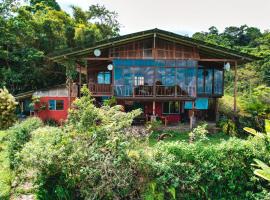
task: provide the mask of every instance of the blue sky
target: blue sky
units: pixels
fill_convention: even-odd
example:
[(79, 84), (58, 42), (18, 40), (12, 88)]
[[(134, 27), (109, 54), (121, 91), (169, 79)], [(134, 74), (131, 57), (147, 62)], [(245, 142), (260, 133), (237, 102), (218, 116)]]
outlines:
[(219, 30), (223, 31), (226, 26), (239, 26), (245, 24), (249, 26), (255, 26), (263, 30), (270, 29), (270, 0), (75, 0), (56, 0), (64, 10), (70, 12), (70, 5), (76, 5), (86, 10), (92, 4), (99, 4), (104, 5), (109, 9), (115, 11), (119, 14), (119, 21), (122, 25), (120, 33), (121, 35), (153, 28), (158, 28), (182, 34), (186, 34), (190, 35), (195, 32), (200, 31), (206, 31), (210, 26), (215, 25)]

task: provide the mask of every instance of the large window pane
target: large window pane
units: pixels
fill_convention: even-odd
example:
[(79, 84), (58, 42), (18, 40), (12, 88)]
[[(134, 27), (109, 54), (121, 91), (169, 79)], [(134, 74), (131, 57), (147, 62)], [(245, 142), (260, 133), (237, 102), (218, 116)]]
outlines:
[(223, 86), (223, 72), (224, 71), (220, 70), (215, 69), (214, 72), (214, 93), (220, 95), (222, 94)]
[(163, 114), (178, 114), (180, 111), (180, 106), (179, 102), (169, 101), (171, 102), (164, 102), (163, 105)]
[(185, 84), (187, 87), (187, 91), (188, 95), (193, 96), (195, 96), (196, 92), (195, 89), (196, 89), (195, 85), (196, 87), (196, 70), (195, 68), (191, 68), (189, 69), (185, 69)]
[(97, 77), (98, 83), (99, 84), (110, 84), (111, 80), (111, 76), (110, 72), (99, 72)]
[(197, 92), (200, 93), (204, 93), (204, 69), (198, 69), (198, 77), (197, 88)]
[(205, 77), (205, 93), (208, 94), (212, 94), (212, 88), (213, 74), (212, 75), (213, 70), (211, 69), (206, 69), (204, 73)]
[(62, 100), (56, 100), (56, 110), (64, 110), (64, 101)]

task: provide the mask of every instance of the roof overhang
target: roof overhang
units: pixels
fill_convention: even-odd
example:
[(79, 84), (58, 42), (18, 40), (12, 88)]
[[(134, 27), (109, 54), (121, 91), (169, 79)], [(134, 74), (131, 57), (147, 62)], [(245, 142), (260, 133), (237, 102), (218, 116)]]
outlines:
[(168, 40), (185, 45), (190, 46), (196, 47), (200, 51), (206, 54), (210, 54), (216, 56), (214, 57), (226, 60), (233, 60), (238, 61), (239, 64), (243, 64), (257, 60), (262, 59), (255, 56), (231, 49), (212, 44), (199, 40), (180, 35), (170, 32), (158, 29), (153, 29), (145, 31), (139, 32), (117, 37), (106, 40), (104, 40), (92, 45), (76, 48), (67, 49), (65, 50), (56, 52), (48, 56), (49, 60), (53, 62), (57, 62), (60, 63), (64, 62), (69, 59), (78, 59), (85, 58), (96, 49), (103, 49), (108, 48), (113, 46), (117, 46), (133, 41), (146, 38), (155, 37), (164, 39)]

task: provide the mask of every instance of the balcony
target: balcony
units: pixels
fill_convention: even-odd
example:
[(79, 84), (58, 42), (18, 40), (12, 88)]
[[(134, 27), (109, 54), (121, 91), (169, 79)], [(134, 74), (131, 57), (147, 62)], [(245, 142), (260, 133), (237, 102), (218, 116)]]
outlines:
[(145, 85), (137, 86), (125, 85), (121, 85), (101, 84), (92, 83), (88, 85), (91, 92), (93, 96), (111, 96), (122, 97), (122, 98), (126, 97), (130, 98), (134, 97), (139, 98), (153, 97), (157, 98), (166, 97), (194, 97), (196, 94), (196, 88), (192, 86), (193, 87), (188, 87), (182, 88), (179, 86), (171, 86), (159, 85), (153, 86)]
[(110, 84), (101, 84), (89, 83), (89, 89), (93, 96), (112, 96), (112, 85)]

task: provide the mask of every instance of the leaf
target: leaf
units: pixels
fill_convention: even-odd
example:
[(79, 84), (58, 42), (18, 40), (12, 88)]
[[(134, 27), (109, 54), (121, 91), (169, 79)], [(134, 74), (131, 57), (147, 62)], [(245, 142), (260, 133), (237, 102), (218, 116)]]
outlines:
[(260, 169), (256, 169), (254, 172), (254, 174), (268, 181), (270, 181), (270, 170), (268, 171), (267, 171)]
[(267, 120), (266, 118), (265, 123), (265, 130), (267, 134), (270, 134), (270, 120)]
[(251, 128), (247, 127), (246, 127), (242, 129), (245, 129), (243, 130), (255, 136), (261, 136), (261, 134), (255, 130)]
[(176, 192), (174, 187), (172, 187), (167, 190), (172, 196), (174, 200), (175, 198), (176, 200)]

